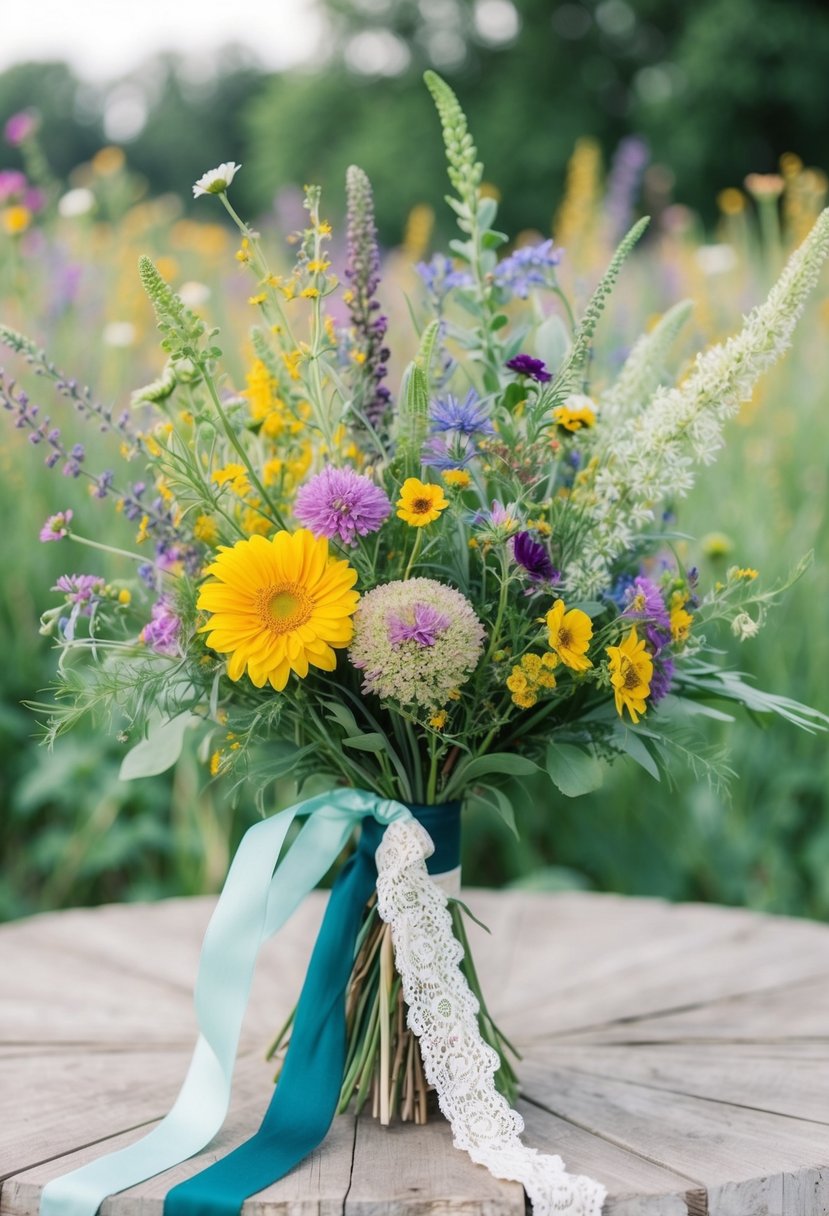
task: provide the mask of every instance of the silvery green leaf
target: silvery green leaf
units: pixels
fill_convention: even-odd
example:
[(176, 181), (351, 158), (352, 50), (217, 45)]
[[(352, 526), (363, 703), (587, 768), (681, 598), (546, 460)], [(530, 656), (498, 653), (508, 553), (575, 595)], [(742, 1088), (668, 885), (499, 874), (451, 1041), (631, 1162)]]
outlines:
[(163, 773), (173, 766), (181, 755), (186, 729), (202, 720), (187, 710), (170, 720), (158, 720), (153, 724), (147, 737), (134, 746), (125, 756), (120, 767), (120, 779), (125, 781)]
[(554, 785), (567, 797), (576, 797), (593, 791), (601, 786), (603, 779), (603, 769), (597, 758), (591, 753), (575, 745), (551, 741), (546, 750), (546, 765), (547, 771)]
[(549, 370), (554, 373), (562, 363), (570, 348), (570, 338), (563, 320), (557, 315), (553, 314), (545, 319), (539, 326), (535, 333), (534, 342), (537, 357), (543, 360)]

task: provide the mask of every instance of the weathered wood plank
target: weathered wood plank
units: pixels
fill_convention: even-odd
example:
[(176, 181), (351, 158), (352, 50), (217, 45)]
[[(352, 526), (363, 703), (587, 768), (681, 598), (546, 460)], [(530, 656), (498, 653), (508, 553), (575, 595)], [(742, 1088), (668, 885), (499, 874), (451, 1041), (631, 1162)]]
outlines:
[(829, 1044), (827, 1040), (820, 1055), (814, 1045), (807, 1050), (786, 1051), (780, 1047), (773, 1055), (760, 1045), (703, 1043), (683, 1047), (663, 1044), (632, 1047), (572, 1046), (543, 1045), (534, 1050), (530, 1068), (553, 1066), (602, 1078), (629, 1081), (661, 1090), (694, 1096), (808, 1120), (829, 1125)]

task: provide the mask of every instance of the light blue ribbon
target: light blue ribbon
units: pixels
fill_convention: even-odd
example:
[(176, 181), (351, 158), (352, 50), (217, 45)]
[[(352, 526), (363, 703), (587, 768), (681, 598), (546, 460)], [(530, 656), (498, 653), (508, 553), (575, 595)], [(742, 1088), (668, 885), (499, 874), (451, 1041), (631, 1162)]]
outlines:
[[(41, 1193), (40, 1216), (94, 1216), (106, 1196), (118, 1192), (166, 1170), (200, 1151), (220, 1130), (229, 1106), (233, 1068), (257, 956), (262, 943), (278, 931), (310, 890), (320, 881), (348, 842), (356, 825), (369, 815), (383, 825), (412, 814), (406, 806), (361, 790), (340, 789), (305, 801), (249, 829), (239, 846), (205, 936), (194, 997), (200, 1033), (184, 1084), (170, 1112), (148, 1135), (131, 1145), (50, 1181)], [(289, 829), (296, 818), (309, 817), (281, 864), (277, 864)]]

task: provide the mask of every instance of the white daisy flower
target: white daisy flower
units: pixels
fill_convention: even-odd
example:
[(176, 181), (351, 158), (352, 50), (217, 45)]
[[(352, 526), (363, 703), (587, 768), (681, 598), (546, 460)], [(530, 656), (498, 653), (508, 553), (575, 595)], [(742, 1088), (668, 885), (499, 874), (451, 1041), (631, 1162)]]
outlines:
[(197, 197), (207, 194), (218, 194), (224, 192), (232, 181), (235, 175), (241, 167), (234, 162), (226, 162), (203, 174), (193, 186), (193, 196)]

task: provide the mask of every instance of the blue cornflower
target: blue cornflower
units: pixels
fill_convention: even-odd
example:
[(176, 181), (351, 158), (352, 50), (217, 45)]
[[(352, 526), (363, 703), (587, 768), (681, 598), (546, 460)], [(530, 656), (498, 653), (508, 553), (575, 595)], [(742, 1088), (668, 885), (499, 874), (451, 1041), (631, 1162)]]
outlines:
[(454, 431), (469, 438), (477, 434), (493, 435), (494, 430), (487, 408), (479, 399), (475, 390), (470, 390), (465, 400), (461, 402), (453, 394), (447, 394), (446, 399), (439, 399), (434, 402), (431, 409), (432, 434)]
[(522, 246), (506, 257), (496, 266), (493, 277), (498, 286), (523, 299), (528, 297), (530, 289), (534, 286), (549, 287), (554, 281), (553, 271), (561, 259), (562, 251), (555, 248), (552, 238), (538, 244)]

